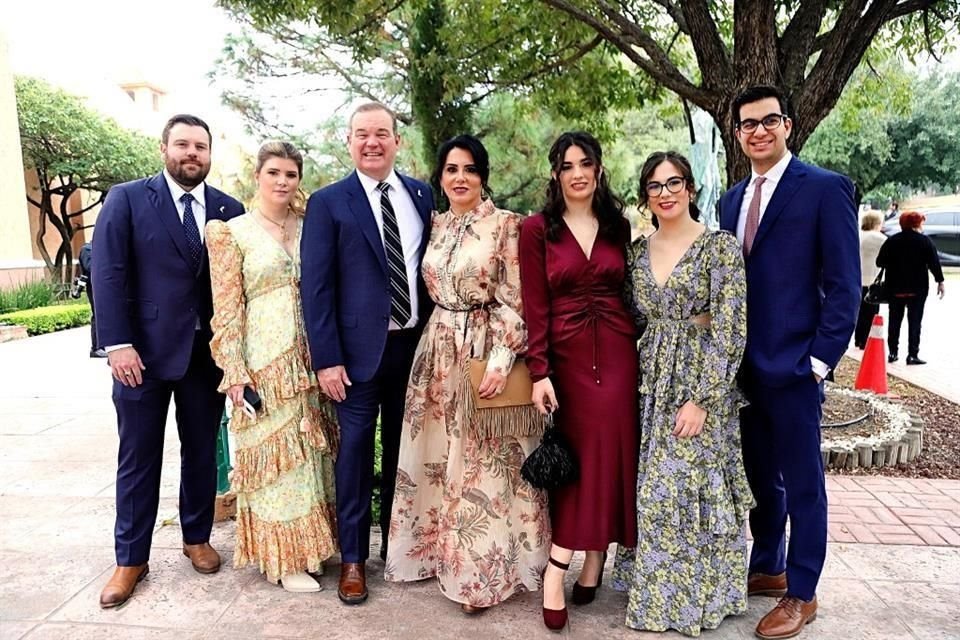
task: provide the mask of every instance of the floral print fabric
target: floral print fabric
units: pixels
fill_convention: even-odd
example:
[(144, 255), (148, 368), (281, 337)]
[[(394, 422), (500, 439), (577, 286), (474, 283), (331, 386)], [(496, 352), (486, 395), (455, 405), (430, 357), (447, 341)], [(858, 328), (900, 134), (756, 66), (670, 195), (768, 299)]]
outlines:
[[(741, 248), (732, 234), (708, 230), (695, 240), (662, 287), (658, 286), (650, 268), (648, 240), (640, 237), (632, 246), (628, 257), (631, 274), (626, 283), (629, 306), (646, 329), (640, 339), (640, 447), (638, 485), (638, 548), (620, 549), (614, 571), (614, 587), (628, 592), (626, 625), (636, 629), (658, 631), (673, 629), (690, 636), (718, 627), (724, 617), (746, 611), (747, 567), (745, 520), (754, 503), (743, 467), (738, 414), (743, 402), (734, 380), (746, 345), (746, 283)], [(702, 433), (689, 439), (672, 436), (678, 408), (689, 400), (708, 412)], [(710, 313), (709, 327), (697, 323), (692, 318)]]
[(407, 395), (385, 576), (388, 581), (413, 581), (436, 576), (442, 593), (451, 600), (480, 607), (494, 606), (515, 594), (540, 589), (550, 538), (545, 493), (532, 487), (519, 476), (523, 460), (538, 445), (538, 438), (505, 436), (477, 440), (467, 422), (464, 377), (471, 357), (487, 358), (487, 368), (508, 375), (516, 354), (526, 351), (526, 331), (521, 314), (518, 256), (519, 219), (516, 214), (496, 209), (489, 199), (476, 209), (460, 216), (449, 212), (434, 217), (422, 270), (430, 296), (437, 303), (416, 352)]
[[(229, 424), (236, 444), (236, 462), (230, 485), (237, 495), (237, 532), (234, 565), (239, 568), (253, 562), (274, 583), (289, 573), (322, 571), (322, 562), (336, 552), (333, 463), (338, 434), (330, 403), (320, 396), (306, 346), (299, 290), (299, 256), (289, 256), (249, 213), (226, 222), (213, 221), (206, 226), (214, 301), (212, 355), (224, 374), (220, 392), (239, 384), (253, 385), (264, 403), (255, 421), (235, 407)], [(303, 221), (297, 217), (297, 236)]]

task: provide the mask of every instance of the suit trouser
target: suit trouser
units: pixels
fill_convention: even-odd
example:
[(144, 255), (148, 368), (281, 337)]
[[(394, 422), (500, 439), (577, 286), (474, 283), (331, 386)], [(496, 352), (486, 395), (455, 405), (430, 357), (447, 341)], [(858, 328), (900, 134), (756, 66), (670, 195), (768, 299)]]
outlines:
[[(758, 505), (750, 512), (750, 526), (754, 541), (750, 561), (750, 572), (774, 575), (786, 571), (789, 595), (808, 601), (814, 596), (825, 559), (827, 538), (827, 502), (823, 465), (820, 450), (820, 432), (822, 388), (812, 376), (785, 387), (771, 387), (753, 384), (746, 389), (751, 404), (741, 412), (744, 459), (748, 479)], [(785, 530), (788, 516), (791, 530), (789, 549), (785, 555)]]
[(207, 342), (197, 332), (190, 363), (183, 378), (173, 381), (144, 378), (142, 385), (132, 388), (113, 381), (113, 398), (118, 417), (119, 445), (116, 493), (117, 513), (115, 529), (115, 547), (118, 566), (133, 566), (145, 563), (149, 559), (152, 536), (158, 510), (165, 424), (172, 395), (176, 405), (176, 420), (181, 446), (179, 510), (183, 541), (189, 545), (208, 541), (212, 527), (216, 492), (216, 440), (225, 400), (216, 390), (222, 375), (213, 362)]
[(372, 494), (373, 490), (376, 420), (380, 416), (382, 454), (381, 460), (380, 514), (381, 544), (386, 547), (394, 492), (406, 393), (410, 371), (420, 334), (416, 329), (389, 333), (379, 368), (371, 380), (363, 382), (354, 381), (346, 390), (346, 399), (337, 405), (341, 441), (335, 466), (337, 519), (342, 563), (362, 563), (369, 557)]
[(93, 287), (92, 278), (88, 282), (86, 289), (86, 293), (91, 310), (91, 322), (90, 326), (91, 330), (91, 351), (94, 351), (99, 348), (96, 330), (96, 315), (95, 311)]
[(869, 334), (874, 316), (879, 312), (879, 305), (866, 302), (862, 299), (868, 291), (868, 287), (861, 287), (861, 301), (854, 336), (854, 344), (864, 349), (869, 336)]
[(890, 323), (888, 334), (888, 346), (890, 354), (898, 354), (899, 348), (900, 333), (905, 309), (908, 323), (908, 356), (918, 357), (922, 321), (926, 297), (926, 293), (914, 296), (891, 298), (889, 303)]

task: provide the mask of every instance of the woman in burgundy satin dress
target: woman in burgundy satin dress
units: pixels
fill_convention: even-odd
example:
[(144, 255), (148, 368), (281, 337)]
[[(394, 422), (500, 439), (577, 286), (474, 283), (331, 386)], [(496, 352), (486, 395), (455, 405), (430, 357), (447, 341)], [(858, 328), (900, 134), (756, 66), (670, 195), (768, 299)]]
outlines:
[(551, 177), (543, 212), (525, 219), (520, 234), (520, 261), (523, 305), (529, 340), (527, 363), (534, 383), (533, 401), (542, 412), (555, 411), (556, 424), (570, 442), (581, 467), (578, 481), (549, 493), (553, 544), (544, 581), (544, 623), (555, 631), (564, 628), (567, 618), (562, 579), (575, 550), (587, 551), (585, 561), (571, 598), (576, 605), (591, 602), (600, 583), (608, 546), (615, 542), (630, 548), (636, 544), (637, 412), (637, 371), (636, 328), (622, 298), (625, 275), (625, 250), (630, 236), (623, 203), (611, 193), (601, 162), (602, 152), (599, 144), (589, 133), (563, 133), (550, 150)]

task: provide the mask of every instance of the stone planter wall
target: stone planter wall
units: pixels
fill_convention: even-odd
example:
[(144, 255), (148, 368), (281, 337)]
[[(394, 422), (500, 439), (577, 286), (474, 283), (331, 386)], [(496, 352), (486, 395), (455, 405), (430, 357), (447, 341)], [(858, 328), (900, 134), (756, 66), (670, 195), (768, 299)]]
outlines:
[(844, 447), (826, 443), (821, 448), (822, 459), (825, 468), (850, 470), (859, 467), (882, 467), (908, 463), (914, 460), (922, 452), (924, 423), (920, 416), (910, 413), (910, 423), (905, 434), (898, 439), (869, 444), (859, 444), (854, 447)]

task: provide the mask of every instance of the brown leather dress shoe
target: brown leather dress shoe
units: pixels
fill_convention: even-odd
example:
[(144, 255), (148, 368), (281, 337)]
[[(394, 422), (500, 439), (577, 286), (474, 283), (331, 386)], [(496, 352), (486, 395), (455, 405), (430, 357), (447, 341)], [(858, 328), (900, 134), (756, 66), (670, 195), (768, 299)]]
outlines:
[(782, 597), (786, 594), (787, 588), (786, 572), (775, 575), (770, 575), (759, 573), (753, 573), (749, 575), (748, 582), (748, 596), (761, 596)]
[(201, 574), (210, 574), (215, 573), (220, 569), (221, 559), (219, 555), (212, 547), (209, 543), (191, 544), (183, 543), (183, 554), (190, 559), (194, 569)]
[(755, 631), (755, 635), (765, 640), (781, 640), (799, 635), (806, 625), (815, 620), (817, 613), (817, 601), (815, 596), (809, 603), (798, 598), (789, 596), (781, 599), (772, 611), (765, 615), (758, 624)]
[(117, 566), (113, 575), (101, 592), (99, 602), (101, 608), (105, 609), (118, 607), (126, 602), (132, 595), (136, 585), (149, 573), (149, 567), (147, 563), (136, 566)]
[(483, 607), (471, 605), (466, 603), (462, 603), (461, 608), (464, 613), (470, 615), (476, 615), (481, 613), (485, 611), (489, 607)]
[(357, 605), (363, 603), (368, 597), (368, 591), (366, 586), (365, 573), (365, 563), (342, 563), (338, 587), (338, 595), (341, 601), (349, 605)]

